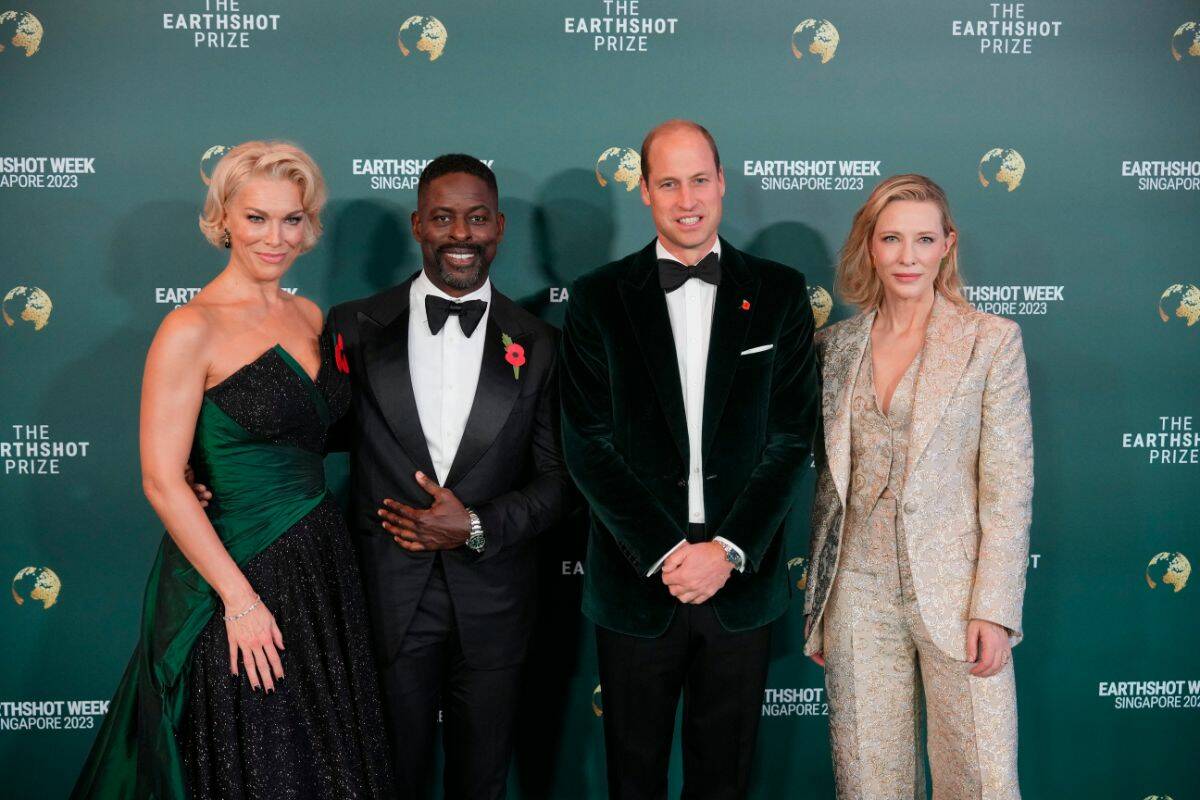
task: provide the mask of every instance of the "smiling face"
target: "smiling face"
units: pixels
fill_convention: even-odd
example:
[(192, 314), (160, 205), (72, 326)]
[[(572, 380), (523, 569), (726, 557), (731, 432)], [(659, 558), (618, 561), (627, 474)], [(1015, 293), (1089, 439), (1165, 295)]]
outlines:
[(480, 287), (486, 279), (498, 245), (503, 238), (505, 219), (497, 209), (498, 199), (483, 179), (466, 173), (448, 173), (431, 181), (421, 194), (417, 210), (412, 213), (412, 234), (421, 247), (424, 273), (439, 288), (452, 296), (463, 296)]
[(303, 207), (300, 187), (291, 180), (261, 177), (248, 180), (229, 201), (224, 222), (230, 238), (232, 263), (258, 281), (280, 280), (303, 249), (306, 217)]
[(944, 233), (942, 216), (937, 204), (927, 201), (897, 200), (887, 204), (878, 216), (870, 244), (872, 264), (884, 290), (885, 298), (902, 301), (932, 298), (936, 278), (942, 261), (955, 242), (956, 233)]
[(665, 247), (684, 264), (693, 265), (714, 247), (722, 212), (722, 200), (725, 190), (723, 171), (717, 166), (712, 149), (703, 135), (694, 129), (682, 126), (665, 130), (655, 136), (648, 152), (651, 174), (643, 176), (641, 187), (643, 202), (650, 207), (657, 233)]

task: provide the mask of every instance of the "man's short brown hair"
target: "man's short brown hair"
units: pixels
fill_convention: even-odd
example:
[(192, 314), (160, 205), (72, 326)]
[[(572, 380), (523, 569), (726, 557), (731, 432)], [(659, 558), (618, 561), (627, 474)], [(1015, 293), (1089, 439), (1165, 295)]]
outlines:
[(694, 121), (683, 119), (671, 119), (656, 126), (649, 131), (642, 142), (640, 155), (642, 179), (648, 181), (650, 170), (649, 152), (654, 139), (661, 133), (671, 129), (684, 128), (698, 132), (705, 138), (711, 149), (715, 164), (719, 172), (721, 164), (719, 153), (715, 140), (711, 134), (705, 127)]

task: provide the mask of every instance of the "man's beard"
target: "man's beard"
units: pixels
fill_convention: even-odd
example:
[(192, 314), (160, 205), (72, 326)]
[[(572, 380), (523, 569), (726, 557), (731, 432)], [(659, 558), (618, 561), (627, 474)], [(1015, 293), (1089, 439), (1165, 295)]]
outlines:
[(470, 268), (458, 268), (449, 266), (446, 257), (439, 253), (437, 260), (438, 275), (445, 284), (459, 290), (473, 290), (481, 286), (488, 274), (488, 265), (482, 262), (482, 250), (477, 250), (476, 262)]

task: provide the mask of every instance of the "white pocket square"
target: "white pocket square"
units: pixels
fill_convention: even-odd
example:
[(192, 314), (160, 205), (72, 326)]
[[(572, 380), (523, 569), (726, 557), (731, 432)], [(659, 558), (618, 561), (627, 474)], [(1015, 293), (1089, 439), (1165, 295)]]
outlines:
[(741, 352), (740, 357), (765, 351), (773, 348), (774, 344), (767, 344), (747, 349)]

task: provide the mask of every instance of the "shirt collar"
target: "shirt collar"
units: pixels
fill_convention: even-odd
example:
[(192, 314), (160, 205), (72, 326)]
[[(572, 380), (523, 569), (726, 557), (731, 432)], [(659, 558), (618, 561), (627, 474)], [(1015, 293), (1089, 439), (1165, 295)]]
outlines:
[[(661, 237), (656, 239), (656, 257), (659, 259), (666, 259), (679, 262), (677, 258), (669, 252), (662, 242)], [(715, 240), (712, 248), (709, 252), (716, 253), (719, 259), (721, 252), (721, 244), (719, 236)], [(692, 265), (684, 265), (687, 266), (694, 266)]]

